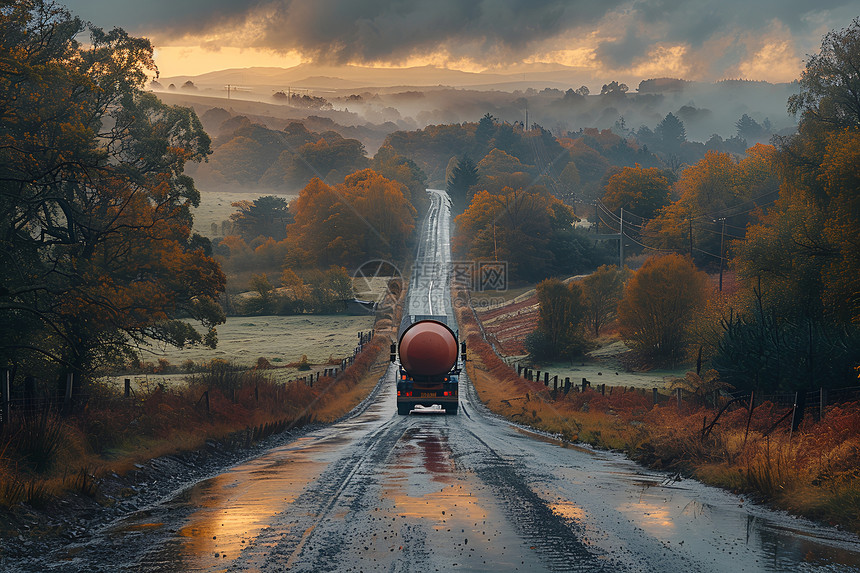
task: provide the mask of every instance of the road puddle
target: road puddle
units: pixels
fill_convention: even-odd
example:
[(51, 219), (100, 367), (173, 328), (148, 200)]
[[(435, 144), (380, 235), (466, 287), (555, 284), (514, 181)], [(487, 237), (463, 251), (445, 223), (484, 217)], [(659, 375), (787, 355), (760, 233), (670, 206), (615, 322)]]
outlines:
[(382, 483), (381, 497), (393, 503), (392, 512), (404, 517), (431, 520), (435, 530), (444, 530), (453, 519), (477, 522), (486, 518), (486, 512), (477, 505), (477, 498), (471, 494), (473, 485), (466, 475), (457, 473), (451, 450), (447, 442), (447, 432), (443, 427), (434, 425), (429, 427), (412, 427), (407, 430), (394, 450)]
[(197, 566), (207, 566), (208, 556), (216, 560), (233, 559), (254, 540), (261, 529), (268, 525), (270, 518), (292, 503), (309, 483), (317, 478), (326, 465), (313, 460), (311, 453), (315, 446), (304, 450), (292, 448), (277, 450), (262, 458), (237, 467), (229, 472), (198, 484), (190, 492), (188, 505), (200, 508), (188, 518), (187, 524), (176, 533), (184, 539), (182, 553)]
[(567, 449), (569, 449), (592, 455), (596, 455), (596, 452), (590, 449), (576, 445), (558, 438), (535, 432), (529, 430), (518, 426), (511, 426), (512, 429), (523, 435), (535, 440), (547, 443)]

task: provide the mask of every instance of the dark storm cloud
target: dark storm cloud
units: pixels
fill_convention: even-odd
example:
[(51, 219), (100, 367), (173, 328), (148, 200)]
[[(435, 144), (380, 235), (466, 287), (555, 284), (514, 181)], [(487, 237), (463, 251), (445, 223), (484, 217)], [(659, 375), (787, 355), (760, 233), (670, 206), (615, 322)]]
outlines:
[(239, 2), (228, 0), (69, 0), (66, 5), (81, 17), (103, 27), (121, 26), (134, 33), (150, 35), (163, 44), (177, 36), (216, 33), (223, 45), (266, 48), (281, 51), (296, 50), (319, 62), (401, 61), (412, 55), (444, 48), (456, 57), (499, 63), (521, 59), (533, 49), (564, 49), (565, 45), (550, 43), (564, 34), (584, 38), (601, 23), (596, 48), (597, 60), (610, 67), (630, 66), (657, 44), (683, 44), (695, 50), (714, 38), (760, 32), (776, 21), (797, 37), (800, 50), (814, 49), (820, 42), (819, 26), (837, 27), (860, 14), (856, 0), (675, 0), (254, 0)]
[(573, 28), (595, 23), (610, 9), (624, 3), (620, 0), (608, 0), (601, 3), (564, 0), (484, 0), (480, 2), (464, 2), (460, 0), (365, 1), (339, 0), (319, 0), (313, 3), (300, 1), (280, 1), (272, 4), (273, 13), (256, 45), (284, 49), (296, 49), (316, 55), (318, 59), (339, 62), (355, 60), (400, 60), (410, 55), (442, 47), (456, 56), (503, 59), (508, 55), (522, 55), (531, 46)]
[[(823, 0), (812, 2), (805, 0), (733, 0), (717, 2), (710, 0), (635, 0), (625, 14), (621, 28), (614, 30), (615, 39), (602, 42), (596, 49), (598, 60), (611, 67), (626, 67), (647, 54), (642, 47), (659, 43), (687, 45), (695, 51), (713, 38), (762, 34), (775, 22), (782, 25), (796, 37), (801, 52), (815, 49), (821, 39), (815, 32), (818, 26), (836, 27), (849, 24), (844, 15), (860, 16), (860, 7), (856, 0)], [(724, 59), (725, 54), (709, 54), (710, 59)], [(743, 57), (745, 50), (733, 47), (732, 51)]]
[(248, 13), (268, 0), (251, 0), (239, 2), (230, 0), (59, 0), (72, 12), (83, 20), (92, 22), (96, 26), (109, 29), (117, 26), (136, 34), (154, 35), (166, 32), (194, 34), (204, 33), (214, 26), (225, 25), (243, 21)]
[(456, 55), (478, 58), (521, 55), (532, 45), (574, 28), (593, 25), (610, 10), (622, 5), (625, 0), (483, 0), (479, 1), (449, 0), (261, 0), (249, 2), (233, 2), (229, 0), (188, 0), (173, 2), (166, 0), (70, 0), (67, 4), (74, 13), (103, 27), (120, 26), (134, 33), (150, 35), (162, 40), (181, 35), (197, 35), (216, 28), (222, 34), (232, 28), (239, 30), (249, 22), (256, 23), (257, 34), (247, 41), (251, 46), (287, 51), (294, 49), (322, 60), (335, 62), (403, 59), (411, 54), (444, 47)]

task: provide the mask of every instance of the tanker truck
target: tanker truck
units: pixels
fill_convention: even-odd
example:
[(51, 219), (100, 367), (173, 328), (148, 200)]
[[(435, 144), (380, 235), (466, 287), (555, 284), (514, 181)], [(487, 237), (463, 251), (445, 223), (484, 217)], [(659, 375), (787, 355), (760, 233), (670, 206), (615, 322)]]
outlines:
[[(460, 372), (458, 361), (458, 343), (456, 334), (447, 326), (447, 316), (412, 315), (404, 317), (398, 344), (391, 344), (391, 361), (394, 362), (398, 353), (400, 360), (397, 384), (397, 406), (398, 414), (405, 415), (411, 412), (421, 412), (422, 408), (432, 408), (438, 405), (437, 411), (456, 415), (458, 408), (458, 380)], [(465, 361), (465, 343), (460, 346), (461, 359)]]

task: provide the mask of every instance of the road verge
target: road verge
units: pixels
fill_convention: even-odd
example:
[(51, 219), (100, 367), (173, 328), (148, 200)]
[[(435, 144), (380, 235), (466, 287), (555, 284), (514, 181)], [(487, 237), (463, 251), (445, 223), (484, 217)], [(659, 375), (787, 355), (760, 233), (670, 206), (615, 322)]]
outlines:
[(623, 388), (610, 388), (602, 393), (590, 388), (580, 392), (564, 393), (521, 377), (499, 357), (482, 334), (481, 326), (470, 304), (469, 292), (454, 284), (452, 296), (461, 335), (468, 347), (467, 373), (481, 400), (489, 409), (513, 422), (554, 434), (561, 440), (625, 452), (630, 457), (652, 468), (665, 470), (676, 479), (691, 477), (796, 514), (860, 534), (860, 412), (860, 404), (852, 403), (830, 406), (821, 420), (807, 418), (794, 433), (788, 424), (774, 424), (783, 414), (774, 404), (758, 405), (751, 415), (744, 407), (726, 411), (712, 431), (704, 433), (703, 422), (716, 418), (717, 410), (705, 404), (672, 401), (655, 403), (647, 393)]

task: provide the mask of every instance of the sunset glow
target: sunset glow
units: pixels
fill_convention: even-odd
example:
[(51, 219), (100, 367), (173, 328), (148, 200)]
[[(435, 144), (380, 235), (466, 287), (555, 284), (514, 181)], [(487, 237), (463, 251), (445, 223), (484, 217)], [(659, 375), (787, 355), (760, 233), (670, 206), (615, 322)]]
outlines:
[(826, 30), (857, 15), (850, 2), (838, 2), (824, 10), (805, 5), (750, 4), (736, 0), (708, 10), (690, 0), (668, 5), (658, 2), (609, 1), (599, 5), (551, 0), (524, 3), (489, 0), (472, 7), (457, 4), (435, 6), (420, 2), (360, 4), (331, 0), (314, 5), (284, 0), (247, 4), (230, 4), (189, 1), (171, 10), (152, 10), (131, 1), (71, 0), (67, 7), (81, 18), (103, 28), (121, 27), (130, 33), (151, 38), (157, 49), (156, 57), (161, 77), (190, 76), (231, 68), (266, 67), (291, 67), (304, 63), (330, 68), (353, 65), (390, 69), (430, 66), (474, 73), (527, 73), (530, 66), (551, 64), (570, 67), (597, 81), (619, 80), (633, 83), (651, 77), (677, 77), (707, 82), (728, 78), (762, 79), (772, 82), (791, 82), (802, 69), (804, 55), (814, 49)]

